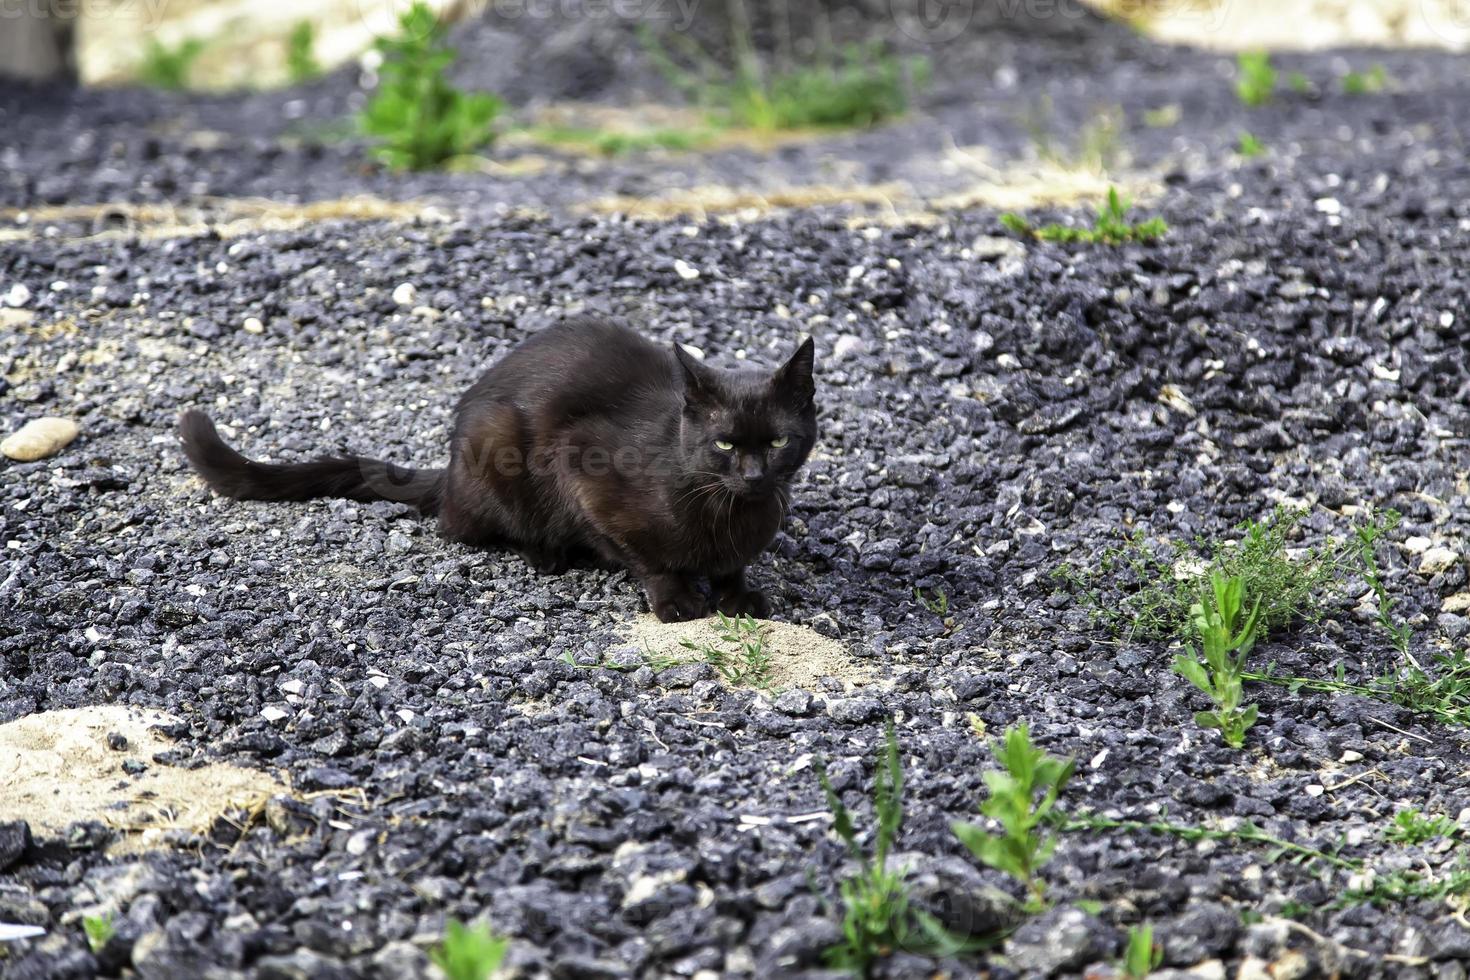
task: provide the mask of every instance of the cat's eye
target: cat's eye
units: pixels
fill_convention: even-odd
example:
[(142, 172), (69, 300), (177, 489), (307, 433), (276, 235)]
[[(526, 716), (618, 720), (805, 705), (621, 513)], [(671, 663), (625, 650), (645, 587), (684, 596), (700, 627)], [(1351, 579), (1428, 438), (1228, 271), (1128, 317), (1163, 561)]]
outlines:
[(728, 452), (734, 449), (733, 443), (722, 440), (716, 440), (715, 443), (716, 448), (722, 451)]
[(781, 436), (771, 440), (770, 444), (772, 448), (780, 449), (785, 447), (789, 442), (789, 437)]

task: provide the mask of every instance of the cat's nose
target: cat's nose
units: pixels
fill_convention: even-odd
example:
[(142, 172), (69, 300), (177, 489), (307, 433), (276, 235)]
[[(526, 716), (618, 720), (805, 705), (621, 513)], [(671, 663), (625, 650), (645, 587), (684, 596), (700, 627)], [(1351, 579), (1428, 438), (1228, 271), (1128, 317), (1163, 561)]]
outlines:
[(763, 481), (765, 477), (765, 470), (761, 462), (750, 459), (742, 460), (740, 471), (740, 475), (747, 484), (754, 485)]

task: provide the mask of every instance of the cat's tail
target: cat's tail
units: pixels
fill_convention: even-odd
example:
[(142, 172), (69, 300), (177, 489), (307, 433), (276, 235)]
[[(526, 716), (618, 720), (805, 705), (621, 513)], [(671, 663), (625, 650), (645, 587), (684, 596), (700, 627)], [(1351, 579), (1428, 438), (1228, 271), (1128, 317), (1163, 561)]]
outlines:
[(179, 418), (179, 434), (185, 454), (198, 474), (216, 493), (239, 500), (296, 501), (327, 497), (367, 501), (388, 500), (411, 504), (426, 515), (438, 514), (446, 478), (445, 469), (411, 469), (365, 457), (325, 457), (299, 464), (274, 464), (252, 461), (223, 442), (210, 418), (201, 411), (187, 410)]

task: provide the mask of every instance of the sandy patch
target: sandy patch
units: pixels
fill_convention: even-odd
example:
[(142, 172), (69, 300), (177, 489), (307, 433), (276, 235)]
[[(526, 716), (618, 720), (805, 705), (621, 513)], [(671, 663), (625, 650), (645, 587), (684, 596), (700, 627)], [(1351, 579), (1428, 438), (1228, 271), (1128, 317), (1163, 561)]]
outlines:
[[(795, 688), (818, 688), (821, 678), (832, 677), (851, 687), (874, 680), (872, 668), (853, 659), (842, 642), (827, 638), (808, 627), (773, 621), (762, 621), (763, 639), (771, 655), (771, 689), (778, 691)], [(698, 644), (721, 645), (719, 620), (713, 617), (686, 623), (662, 623), (650, 614), (644, 614), (627, 624), (626, 635), (627, 641), (656, 656), (686, 660), (697, 660), (699, 655), (680, 644), (686, 639)]]
[[(206, 833), (215, 821), (231, 811), (258, 809), (271, 796), (288, 791), (284, 785), (269, 773), (214, 762), (193, 769), (159, 764), (152, 757), (173, 748), (173, 743), (150, 726), (176, 721), (161, 712), (118, 706), (97, 706), (37, 713), (0, 726), (0, 821), (26, 820), (36, 834), (55, 834), (77, 821), (98, 821), (121, 831), (125, 836), (110, 848), (115, 851), (133, 851), (161, 844), (165, 830)], [(120, 751), (109, 748), (108, 737), (112, 732), (125, 737), (128, 746)], [(147, 767), (135, 776), (123, 768), (129, 760)]]
[(60, 223), (79, 225), (85, 230), (66, 238), (139, 238), (145, 240), (194, 236), (213, 231), (226, 238), (258, 232), (290, 230), (326, 221), (447, 221), (451, 216), (440, 208), (420, 202), (396, 202), (365, 195), (346, 198), (298, 204), (253, 198), (225, 199), (203, 199), (195, 204), (136, 204), (117, 202), (0, 210), (0, 222), (11, 222), (15, 227), (0, 229), (0, 238), (38, 236), (47, 224)]
[(712, 216), (733, 215), (745, 220), (754, 220), (764, 215), (785, 209), (843, 205), (877, 206), (894, 212), (898, 203), (911, 200), (912, 196), (905, 185), (894, 183), (872, 185), (808, 185), (763, 189), (740, 189), (716, 185), (709, 185), (641, 197), (621, 195), (600, 198), (582, 205), (579, 210), (595, 213), (617, 213), (632, 218), (667, 220), (686, 216), (701, 220)]
[(1470, 20), (1464, 0), (1083, 0), (1103, 11), (1127, 21), (1146, 33), (1163, 41), (1227, 50), (1258, 48), (1285, 49), (1322, 49), (1349, 46), (1429, 47), (1463, 51), (1470, 47)]

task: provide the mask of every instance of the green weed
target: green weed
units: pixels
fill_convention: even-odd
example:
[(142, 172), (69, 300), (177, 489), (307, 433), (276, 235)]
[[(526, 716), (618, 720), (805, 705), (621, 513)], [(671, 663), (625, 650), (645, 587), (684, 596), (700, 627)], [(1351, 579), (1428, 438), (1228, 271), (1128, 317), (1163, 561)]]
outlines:
[(1164, 819), (1145, 821), (1106, 818), (1094, 814), (1084, 813), (1061, 820), (1060, 828), (1066, 832), (1119, 830), (1130, 832), (1151, 832), (1173, 836), (1186, 841), (1234, 841), (1262, 845), (1270, 848), (1265, 863), (1287, 860), (1300, 865), (1324, 864), (1350, 871), (1362, 871), (1363, 862), (1342, 857), (1335, 851), (1327, 851), (1284, 839), (1264, 832), (1248, 821), (1232, 829), (1212, 828), (1196, 825), (1174, 823)]
[(1305, 95), (1311, 94), (1313, 89), (1312, 84), (1305, 74), (1299, 71), (1289, 73), (1287, 77), (1287, 85), (1294, 93)]
[(1303, 689), (1328, 693), (1352, 694), (1396, 704), (1414, 713), (1434, 718), (1444, 724), (1460, 727), (1470, 727), (1470, 658), (1463, 650), (1446, 655), (1437, 655), (1429, 671), (1412, 666), (1394, 670), (1362, 684), (1347, 681), (1345, 668), (1339, 664), (1333, 678), (1309, 678), (1275, 674), (1272, 664), (1262, 673), (1247, 672), (1243, 675), (1246, 680), (1273, 684), (1295, 692)]
[(384, 58), (380, 71), (382, 79), (376, 94), (358, 117), (361, 131), (379, 142), (375, 152), (389, 167), (418, 170), (434, 167), (479, 148), (493, 138), (492, 124), (503, 107), (501, 100), (488, 93), (466, 93), (451, 86), (444, 74), (457, 55), (444, 44), (444, 29), (428, 6), (417, 2), (400, 18), (401, 38), (378, 40), (377, 45)]
[(1458, 823), (1444, 814), (1429, 815), (1411, 808), (1406, 808), (1396, 813), (1392, 825), (1385, 834), (1385, 839), (1391, 842), (1419, 845), (1441, 837), (1453, 837), (1459, 833)]
[(1409, 650), (1412, 632), (1406, 624), (1396, 622), (1393, 615), (1396, 599), (1389, 594), (1384, 584), (1376, 556), (1376, 543), (1381, 536), (1397, 527), (1400, 520), (1398, 512), (1389, 509), (1381, 520), (1355, 527), (1354, 532), (1358, 557), (1365, 577), (1375, 595), (1377, 620), (1401, 656), (1411, 660)]
[(1237, 142), (1237, 151), (1243, 158), (1253, 158), (1263, 155), (1266, 150), (1265, 145), (1255, 136), (1249, 132), (1241, 132)]
[(772, 657), (764, 642), (765, 627), (748, 614), (731, 618), (718, 612), (720, 645), (702, 644), (686, 639), (680, 641), (680, 645), (698, 654), (709, 663), (730, 683), (769, 688), (771, 680)]
[(82, 920), (83, 929), (89, 946), (93, 953), (99, 953), (117, 933), (111, 914), (102, 916), (84, 916)]
[[(1052, 103), (1049, 95), (1044, 97), (1019, 120), (1029, 135), (1038, 159), (1068, 170), (1084, 170), (1102, 174), (1113, 168), (1122, 156), (1122, 134), (1125, 122), (1122, 106), (1099, 108), (1081, 127), (1071, 148), (1059, 148), (1052, 140)], [(1146, 112), (1144, 122), (1148, 123), (1149, 116)]]
[(992, 743), (991, 750), (1001, 769), (984, 772), (988, 794), (979, 811), (1000, 825), (998, 834), (981, 826), (957, 821), (950, 823), (953, 832), (978, 860), (1013, 877), (1028, 892), (1027, 909), (1038, 912), (1045, 907), (1044, 884), (1036, 874), (1047, 862), (1056, 848), (1057, 838), (1041, 829), (1050, 821), (1058, 799), (1075, 768), (1074, 760), (1051, 756), (1032, 744), (1027, 726), (1022, 723), (1007, 729), (1001, 741)]
[(1257, 720), (1258, 706), (1253, 704), (1241, 707), (1244, 663), (1255, 642), (1260, 624), (1261, 600), (1259, 596), (1251, 597), (1248, 613), (1244, 578), (1240, 576), (1226, 577), (1217, 572), (1211, 576), (1210, 587), (1191, 608), (1192, 619), (1198, 632), (1203, 658), (1201, 662), (1192, 646), (1173, 660), (1173, 670), (1209, 696), (1215, 705), (1215, 710), (1196, 713), (1195, 720), (1201, 727), (1219, 729), (1226, 745), (1237, 749), (1243, 745), (1245, 733)]
[(1332, 542), (1305, 551), (1298, 559), (1288, 557), (1288, 543), (1307, 511), (1279, 507), (1265, 520), (1240, 524), (1241, 537), (1232, 542), (1197, 537), (1192, 544), (1178, 542), (1164, 548), (1150, 548), (1142, 531), (1134, 532), (1121, 546), (1106, 548), (1089, 567), (1061, 566), (1052, 575), (1072, 591), (1095, 619), (1124, 639), (1192, 641), (1197, 634), (1191, 610), (1215, 573), (1243, 579), (1245, 595), (1261, 598), (1261, 635), (1301, 620), (1316, 622), (1325, 614), (1328, 600), (1338, 595), (1354, 556), (1340, 543)]
[(320, 75), (321, 67), (315, 56), (314, 50), (315, 40), (315, 27), (310, 21), (302, 20), (294, 26), (287, 39), (287, 73), (291, 84), (299, 84)]
[(736, 64), (724, 66), (687, 35), (673, 34), (669, 41), (681, 45), (680, 61), (647, 32), (642, 35), (646, 51), (668, 80), (694, 101), (710, 110), (718, 124), (767, 131), (813, 128), (862, 128), (905, 114), (911, 93), (927, 84), (930, 68), (925, 58), (899, 59), (884, 51), (881, 45), (851, 45), (835, 56), (830, 47), (821, 47), (810, 65), (778, 67), (764, 63), (756, 53), (745, 21), (737, 19), (732, 25), (731, 38)]
[(1355, 96), (1380, 93), (1387, 87), (1389, 80), (1387, 72), (1383, 65), (1377, 64), (1366, 72), (1349, 71), (1341, 80), (1341, 88), (1344, 95)]
[(587, 147), (605, 156), (615, 156), (657, 149), (664, 149), (681, 152), (694, 150), (712, 141), (715, 135), (711, 130), (690, 130), (671, 128), (662, 128), (643, 131), (618, 131), (566, 126), (547, 126), (531, 130), (532, 135), (542, 142)]
[(430, 952), (430, 959), (444, 973), (448, 980), (487, 980), (501, 965), (509, 946), (509, 939), (495, 934), (486, 923), (467, 926), (458, 921), (452, 920), (447, 923), (445, 938)]
[(186, 39), (172, 48), (162, 44), (155, 38), (150, 38), (146, 46), (144, 59), (138, 69), (139, 79), (146, 85), (167, 89), (183, 89), (187, 87), (195, 63), (206, 47), (205, 41), (195, 38)]
[(1270, 53), (1263, 51), (1240, 52), (1237, 56), (1237, 70), (1236, 93), (1242, 103), (1250, 107), (1257, 107), (1267, 104), (1273, 98), (1277, 80), (1277, 73), (1271, 62)]
[(1154, 941), (1152, 925), (1146, 923), (1139, 926), (1130, 928), (1124, 955), (1120, 968), (1122, 975), (1129, 980), (1142, 980), (1155, 970), (1162, 964), (1164, 951), (1162, 945)]
[(1420, 900), (1449, 902), (1462, 910), (1470, 896), (1470, 867), (1462, 855), (1455, 867), (1440, 875), (1428, 870), (1420, 871), (1397, 869), (1385, 874), (1373, 876), (1367, 886), (1345, 891), (1333, 906), (1338, 909), (1363, 904), (1379, 906)]
[(910, 904), (906, 881), (906, 869), (890, 869), (888, 860), (903, 819), (903, 771), (894, 727), (891, 721), (886, 726), (884, 747), (875, 767), (873, 783), (874, 814), (877, 821), (872, 854), (860, 846), (852, 816), (832, 786), (823, 763), (818, 761), (814, 767), (833, 817), (833, 828), (859, 867), (856, 873), (840, 881), (843, 941), (826, 952), (827, 965), (866, 976), (874, 964), (897, 949), (944, 957), (977, 946), (972, 941), (951, 935), (937, 919)]
[(1000, 219), (1005, 228), (1016, 233), (1035, 237), (1042, 240), (1064, 243), (1097, 243), (1117, 245), (1129, 242), (1150, 242), (1162, 237), (1168, 232), (1168, 226), (1161, 217), (1154, 217), (1138, 223), (1130, 223), (1127, 216), (1132, 204), (1114, 188), (1109, 189), (1106, 201), (1099, 207), (1092, 228), (1052, 224), (1034, 228), (1021, 217), (1013, 213), (1002, 214)]

